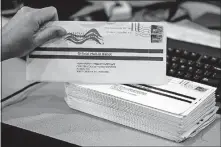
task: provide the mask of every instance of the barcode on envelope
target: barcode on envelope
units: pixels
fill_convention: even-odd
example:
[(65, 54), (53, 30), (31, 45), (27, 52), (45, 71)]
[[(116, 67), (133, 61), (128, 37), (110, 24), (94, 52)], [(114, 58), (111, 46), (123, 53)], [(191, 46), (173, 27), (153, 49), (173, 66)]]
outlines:
[(135, 49), (113, 48), (63, 48), (41, 48), (43, 47), (35, 49), (29, 56), (29, 58), (48, 59), (80, 59), (85, 60), (89, 59), (94, 60), (129, 60), (150, 61), (163, 61), (163, 49)]
[(208, 89), (198, 85), (197, 85), (192, 82), (184, 81), (180, 83), (181, 85), (188, 89), (189, 89), (199, 92), (206, 92)]
[(206, 92), (207, 90), (207, 89), (199, 86), (194, 89), (197, 91), (202, 92)]

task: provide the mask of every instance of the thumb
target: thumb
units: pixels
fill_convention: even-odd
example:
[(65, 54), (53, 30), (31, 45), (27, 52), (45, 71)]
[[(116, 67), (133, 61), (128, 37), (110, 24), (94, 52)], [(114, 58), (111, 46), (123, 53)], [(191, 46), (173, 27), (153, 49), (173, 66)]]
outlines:
[(36, 33), (35, 41), (35, 45), (38, 46), (39, 46), (45, 43), (50, 40), (51, 40), (55, 38), (64, 36), (66, 34), (66, 30), (64, 28), (57, 26), (50, 26), (52, 27), (48, 27), (41, 31), (37, 34)]

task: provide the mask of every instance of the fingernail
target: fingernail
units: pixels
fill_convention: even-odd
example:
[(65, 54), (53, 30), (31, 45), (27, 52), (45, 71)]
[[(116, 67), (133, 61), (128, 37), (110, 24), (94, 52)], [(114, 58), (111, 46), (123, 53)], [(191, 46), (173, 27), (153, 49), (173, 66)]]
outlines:
[(58, 36), (63, 36), (67, 34), (66, 30), (64, 29), (58, 31)]

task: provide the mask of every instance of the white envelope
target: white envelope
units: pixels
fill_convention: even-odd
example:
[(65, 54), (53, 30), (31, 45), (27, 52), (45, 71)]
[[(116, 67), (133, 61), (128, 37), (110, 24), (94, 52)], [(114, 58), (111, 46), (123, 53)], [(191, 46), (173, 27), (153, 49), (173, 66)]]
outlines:
[[(152, 86), (144, 84), (135, 85), (131, 84), (127, 84), (119, 85), (121, 84), (107, 85), (88, 85), (84, 84), (78, 85), (69, 84), (65, 85), (70, 87), (75, 86), (94, 91), (97, 93), (101, 93), (105, 94), (111, 97), (117, 98), (131, 102), (135, 104), (142, 105), (143, 107), (147, 107), (155, 111), (159, 111), (162, 113), (171, 115), (182, 119), (190, 114), (205, 101), (208, 100), (208, 103), (213, 99), (215, 95), (214, 95), (216, 88), (202, 84), (186, 80), (170, 77), (169, 76), (170, 82), (166, 83), (168, 84), (157, 86)], [(99, 98), (98, 94), (95, 96), (95, 100)], [(88, 96), (93, 97), (91, 92)], [(75, 90), (72, 95), (76, 94)], [(67, 89), (66, 87), (66, 92), (68, 92)]]
[(55, 25), (63, 27), (68, 32), (67, 35), (61, 38), (57, 38), (48, 42), (35, 50), (27, 57), (27, 80), (41, 81), (58, 82), (89, 83), (99, 84), (110, 83), (132, 83), (136, 84), (140, 83), (158, 85), (167, 83), (166, 72), (166, 31), (164, 23), (154, 22), (94, 22), (72, 21), (57, 21), (49, 24), (50, 25)]

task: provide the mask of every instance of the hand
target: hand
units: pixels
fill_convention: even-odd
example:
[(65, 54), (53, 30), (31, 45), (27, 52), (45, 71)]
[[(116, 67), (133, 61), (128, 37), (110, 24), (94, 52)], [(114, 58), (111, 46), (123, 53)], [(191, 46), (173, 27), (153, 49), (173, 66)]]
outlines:
[(27, 7), (22, 7), (17, 13), (2, 29), (2, 56), (1, 60), (6, 60), (10, 58), (25, 56), (26, 55), (32, 51), (37, 47), (52, 39), (65, 35), (66, 33), (65, 29), (62, 28), (57, 26), (45, 27), (44, 27), (48, 22), (53, 21), (57, 21), (58, 19), (57, 10), (53, 7), (49, 7), (41, 9), (35, 9)]

